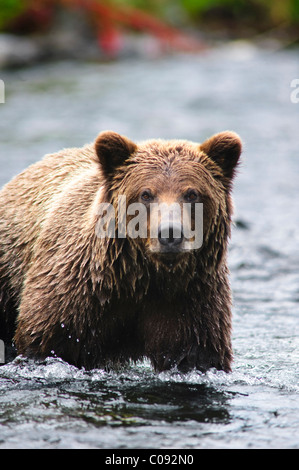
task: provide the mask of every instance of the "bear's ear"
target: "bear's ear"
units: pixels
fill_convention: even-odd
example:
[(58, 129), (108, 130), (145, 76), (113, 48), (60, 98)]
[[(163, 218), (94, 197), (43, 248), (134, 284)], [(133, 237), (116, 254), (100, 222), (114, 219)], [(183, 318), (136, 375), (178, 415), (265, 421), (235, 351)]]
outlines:
[(137, 145), (126, 137), (112, 131), (105, 131), (99, 134), (95, 142), (95, 150), (101, 164), (106, 175), (112, 175), (117, 167), (122, 165), (126, 159), (130, 157), (137, 149)]
[(212, 160), (218, 165), (223, 172), (224, 176), (231, 179), (234, 175), (234, 171), (240, 157), (242, 149), (242, 143), (240, 137), (235, 133), (230, 131), (226, 131), (217, 134), (208, 139), (200, 145), (200, 150), (202, 151)]

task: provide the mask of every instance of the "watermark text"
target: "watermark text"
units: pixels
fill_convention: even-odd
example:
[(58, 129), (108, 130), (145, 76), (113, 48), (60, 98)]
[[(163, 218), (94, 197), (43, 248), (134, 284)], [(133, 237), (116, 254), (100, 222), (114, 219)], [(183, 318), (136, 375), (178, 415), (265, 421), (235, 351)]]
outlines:
[(0, 364), (6, 363), (5, 362), (5, 348), (4, 341), (2, 340), (0, 340)]
[(299, 78), (296, 78), (292, 80), (290, 85), (292, 89), (293, 87), (294, 89), (290, 95), (291, 102), (295, 104), (299, 103)]
[(137, 202), (126, 205), (126, 196), (120, 195), (118, 198), (117, 211), (111, 203), (103, 203), (99, 204), (97, 211), (99, 218), (95, 228), (96, 235), (100, 238), (124, 238), (128, 237), (133, 239), (142, 238), (158, 239), (165, 244), (167, 240), (175, 244), (175, 239), (182, 241), (184, 246), (184, 250), (197, 249), (201, 247), (203, 242), (203, 203), (197, 203), (196, 204), (186, 203), (180, 204), (175, 202), (170, 204), (164, 203), (151, 203), (149, 209), (142, 203)]
[(5, 103), (5, 86), (4, 81), (0, 79), (0, 103)]

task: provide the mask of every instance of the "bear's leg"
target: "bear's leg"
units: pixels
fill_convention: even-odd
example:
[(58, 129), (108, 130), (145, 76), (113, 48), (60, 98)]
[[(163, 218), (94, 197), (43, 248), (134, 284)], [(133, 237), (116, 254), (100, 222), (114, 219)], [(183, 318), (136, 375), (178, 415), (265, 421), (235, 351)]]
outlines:
[(4, 344), (4, 355), (5, 363), (13, 360), (16, 355), (16, 351), (13, 343), (13, 339), (15, 331), (17, 314), (18, 314), (16, 303), (12, 298), (8, 296), (8, 290), (1, 286), (0, 289), (0, 339)]

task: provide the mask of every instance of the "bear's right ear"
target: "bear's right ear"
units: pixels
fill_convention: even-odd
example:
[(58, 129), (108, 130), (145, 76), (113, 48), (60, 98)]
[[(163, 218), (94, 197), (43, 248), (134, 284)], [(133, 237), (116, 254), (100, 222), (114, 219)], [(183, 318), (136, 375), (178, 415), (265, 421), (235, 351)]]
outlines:
[(114, 172), (117, 167), (122, 165), (128, 157), (129, 158), (137, 149), (137, 145), (126, 137), (112, 131), (105, 131), (100, 133), (95, 142), (95, 147), (96, 153), (102, 166), (104, 171), (107, 176), (111, 176)]

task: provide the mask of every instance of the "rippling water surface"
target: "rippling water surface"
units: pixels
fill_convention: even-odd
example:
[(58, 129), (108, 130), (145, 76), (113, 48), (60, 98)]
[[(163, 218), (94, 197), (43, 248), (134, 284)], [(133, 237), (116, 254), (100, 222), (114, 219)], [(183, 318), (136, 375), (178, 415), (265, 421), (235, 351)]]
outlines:
[(234, 300), (233, 342), (235, 359), (232, 374), (213, 371), (203, 374), (194, 371), (184, 375), (173, 371), (155, 375), (147, 361), (110, 373), (99, 370), (85, 372), (54, 358), (39, 363), (19, 357), (0, 368), (0, 448), (199, 448), (299, 448), (299, 318), (299, 150), (299, 105), (291, 102), (291, 81), (299, 76), (299, 50), (275, 52), (259, 51), (249, 45), (241, 44), (220, 49), (199, 57), (178, 56), (154, 61), (128, 61), (110, 64), (57, 63), (1, 73), (6, 86), (6, 103), (0, 105), (0, 185), (45, 154), (69, 146), (80, 146), (94, 139), (98, 132), (110, 128), (137, 140), (154, 137), (191, 139), (199, 142), (216, 132), (227, 129), (236, 130), (244, 140), (243, 162), (235, 184), (236, 225), (233, 229), (229, 259)]

